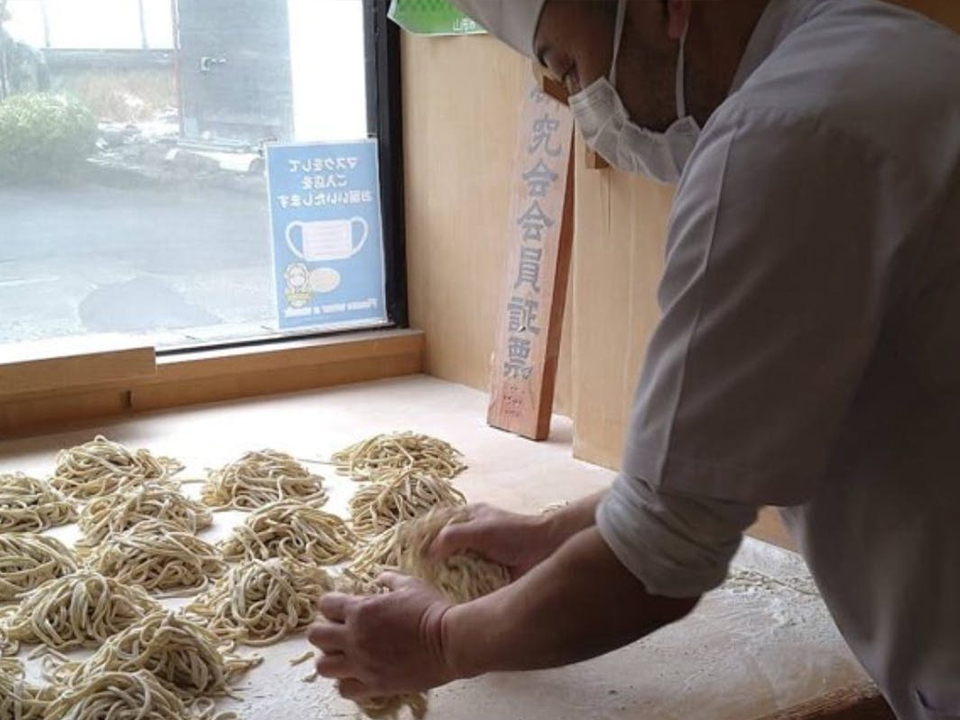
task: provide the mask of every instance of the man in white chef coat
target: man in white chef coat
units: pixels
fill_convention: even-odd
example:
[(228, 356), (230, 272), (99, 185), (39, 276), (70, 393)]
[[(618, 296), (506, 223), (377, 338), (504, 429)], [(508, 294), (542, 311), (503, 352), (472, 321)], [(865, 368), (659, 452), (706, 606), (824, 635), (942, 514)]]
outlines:
[(454, 0), (496, 36), (544, 65), (571, 92), (569, 104), (584, 139), (616, 168), (678, 185), (659, 296), (662, 312), (637, 390), (621, 475), (610, 490), (544, 520), (475, 507), (472, 522), (448, 528), (434, 546), (439, 557), (468, 547), (511, 567), (517, 578), (509, 587), (477, 601), (452, 607), (421, 582), (388, 574), (393, 593), (365, 600), (332, 593), (320, 602), (328, 622), (311, 629), (311, 641), (324, 650), (317, 667), (350, 698), (361, 698), (430, 687), (491, 671), (532, 669), (572, 663), (621, 647), (691, 612), (701, 595), (722, 583), (744, 532), (764, 505), (781, 507), (843, 635), (902, 720), (960, 718), (960, 220), (960, 36), (918, 15), (875, 0)]

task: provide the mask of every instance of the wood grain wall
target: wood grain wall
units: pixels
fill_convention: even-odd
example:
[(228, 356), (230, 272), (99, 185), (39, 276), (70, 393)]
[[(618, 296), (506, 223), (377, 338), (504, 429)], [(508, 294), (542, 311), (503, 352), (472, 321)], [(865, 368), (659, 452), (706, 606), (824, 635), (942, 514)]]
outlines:
[[(428, 330), (424, 370), (432, 375), (482, 389), (487, 388), (503, 268), (506, 261), (506, 226), (510, 194), (509, 182), (516, 137), (520, 97), (531, 80), (529, 63), (490, 37), (450, 38), (424, 38), (403, 34), (403, 73), (409, 298), (412, 326)], [(557, 411), (569, 415), (572, 411), (571, 382), (571, 334), (564, 334), (557, 390)], [(568, 314), (564, 327), (570, 327)]]
[[(430, 374), (486, 390), (507, 235), (503, 230), (508, 207), (511, 154), (514, 145), (520, 97), (531, 76), (529, 63), (490, 37), (424, 38), (404, 35), (403, 61), (408, 260), (412, 324), (427, 331), (425, 366)], [(575, 419), (575, 454), (580, 458), (613, 468), (617, 467), (630, 403), (649, 336), (658, 317), (655, 293), (662, 267), (664, 231), (672, 198), (671, 189), (610, 170), (586, 171), (582, 159), (583, 148), (578, 145), (574, 252), (556, 409)], [(959, 29), (960, 3), (955, 0), (902, 0)], [(764, 518), (773, 534), (783, 533), (773, 520)]]

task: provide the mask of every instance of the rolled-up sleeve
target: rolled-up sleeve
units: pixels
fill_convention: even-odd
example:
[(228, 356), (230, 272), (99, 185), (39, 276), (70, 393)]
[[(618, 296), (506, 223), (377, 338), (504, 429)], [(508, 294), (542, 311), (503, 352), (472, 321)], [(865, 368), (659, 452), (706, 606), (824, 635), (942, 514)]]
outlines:
[(723, 583), (731, 560), (740, 545), (744, 530), (754, 523), (757, 516), (757, 506), (662, 492), (640, 479), (620, 476), (597, 510), (597, 526), (602, 537), (623, 565), (643, 583), (647, 592), (659, 596), (675, 598), (697, 597)]

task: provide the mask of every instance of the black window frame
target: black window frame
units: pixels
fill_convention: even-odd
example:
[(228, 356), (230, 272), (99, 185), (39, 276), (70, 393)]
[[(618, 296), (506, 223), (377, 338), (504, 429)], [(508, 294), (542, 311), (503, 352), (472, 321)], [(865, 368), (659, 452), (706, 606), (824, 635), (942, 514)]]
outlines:
[(388, 320), (396, 327), (408, 327), (405, 221), (404, 208), (404, 187), (400, 28), (387, 17), (389, 0), (364, 0), (366, 79), (369, 135), (378, 138), (381, 200), (381, 215), (383, 231), (387, 309)]
[(378, 140), (378, 156), (387, 323), (379, 328), (362, 328), (335, 330), (310, 329), (294, 332), (282, 332), (264, 337), (254, 337), (187, 346), (157, 349), (157, 356), (179, 356), (216, 349), (229, 349), (281, 343), (296, 340), (348, 335), (352, 333), (403, 328), (409, 328), (406, 258), (401, 70), (400, 28), (388, 18), (390, 0), (361, 0), (363, 5), (365, 73), (367, 106), (367, 135)]

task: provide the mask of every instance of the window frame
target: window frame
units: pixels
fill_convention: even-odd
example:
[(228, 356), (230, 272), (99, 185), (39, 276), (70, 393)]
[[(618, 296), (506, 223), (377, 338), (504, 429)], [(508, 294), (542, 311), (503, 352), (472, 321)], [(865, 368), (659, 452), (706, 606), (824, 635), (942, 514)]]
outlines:
[(383, 229), (387, 309), (388, 318), (395, 327), (404, 328), (408, 326), (404, 185), (402, 91), (400, 28), (388, 18), (389, 0), (364, 0), (366, 79), (368, 103), (368, 134), (378, 138), (381, 199), (381, 216)]
[[(363, 5), (368, 137), (377, 137), (388, 322), (381, 327), (333, 330), (313, 329), (169, 348), (152, 348), (150, 342), (137, 343), (137, 337), (114, 339), (85, 336), (95, 348), (75, 355), (56, 347), (58, 340), (43, 341), (33, 356), (15, 361), (0, 354), (0, 438), (25, 435), (167, 408), (380, 379), (422, 372), (424, 333), (409, 329), (405, 237), (400, 29), (386, 17), (389, 3), (384, 0), (362, 0)], [(124, 347), (135, 347), (136, 361), (124, 366)], [(152, 349), (155, 361), (147, 368), (142, 360)], [(300, 372), (302, 379), (290, 379)]]
[(378, 162), (383, 243), (386, 308), (387, 320), (382, 326), (326, 330), (318, 328), (276, 332), (268, 335), (221, 340), (156, 349), (157, 358), (182, 356), (216, 350), (226, 351), (294, 341), (346, 336), (353, 334), (409, 328), (406, 258), (403, 140), (401, 51), (400, 28), (388, 18), (389, 0), (361, 0), (363, 8), (365, 75), (367, 106), (367, 137), (378, 139)]

